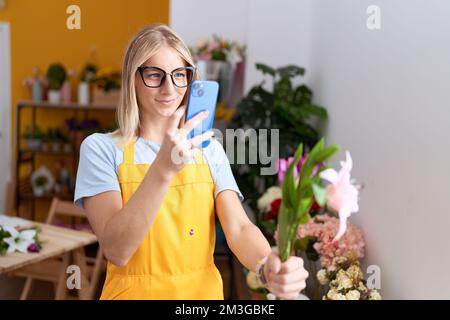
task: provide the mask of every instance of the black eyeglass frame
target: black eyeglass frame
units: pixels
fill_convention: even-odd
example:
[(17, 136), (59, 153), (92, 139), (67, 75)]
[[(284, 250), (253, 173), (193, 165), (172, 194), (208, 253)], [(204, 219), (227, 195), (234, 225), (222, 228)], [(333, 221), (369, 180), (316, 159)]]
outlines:
[[(196, 68), (191, 66), (184, 67), (180, 67), (175, 69), (170, 72), (166, 72), (166, 71), (158, 67), (150, 66), (139, 66), (138, 70), (141, 76), (141, 78), (145, 86), (151, 88), (158, 88), (162, 86), (168, 74), (170, 76), (173, 84), (178, 88), (187, 88), (194, 78), (195, 72), (196, 72)], [(148, 69), (152, 69), (153, 70), (155, 69), (162, 72), (164, 75), (161, 79), (160, 84), (157, 86), (148, 86), (144, 78), (144, 71)], [(188, 79), (187, 84), (184, 86), (178, 86), (175, 82), (173, 77), (173, 73), (180, 69), (185, 70), (191, 70), (192, 74), (191, 79)]]

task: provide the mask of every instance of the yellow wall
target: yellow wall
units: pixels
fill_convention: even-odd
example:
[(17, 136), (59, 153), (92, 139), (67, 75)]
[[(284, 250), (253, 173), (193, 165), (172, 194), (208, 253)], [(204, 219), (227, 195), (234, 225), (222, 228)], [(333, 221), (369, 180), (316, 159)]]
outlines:
[[(30, 93), (22, 84), (22, 80), (31, 74), (33, 66), (37, 66), (45, 73), (48, 65), (54, 62), (61, 62), (66, 68), (79, 70), (91, 56), (91, 49), (95, 48), (95, 58), (99, 67), (111, 67), (120, 69), (122, 62), (124, 51), (129, 40), (140, 28), (148, 24), (157, 22), (168, 23), (169, 17), (169, 0), (41, 0), (7, 0), (7, 7), (0, 11), (0, 21), (6, 21), (10, 23), (11, 36), (12, 112), (12, 138), (15, 131), (15, 106), (18, 100), (31, 100)], [(38, 116), (39, 125), (44, 129), (57, 123), (63, 124), (63, 120), (68, 116), (59, 112), (41, 111)], [(67, 7), (73, 4), (78, 5), (81, 10), (81, 30), (67, 30), (66, 21), (69, 15), (66, 11)], [(114, 120), (111, 116), (107, 120), (108, 124)], [(72, 90), (75, 94), (75, 82)], [(28, 123), (24, 119), (23, 126)]]

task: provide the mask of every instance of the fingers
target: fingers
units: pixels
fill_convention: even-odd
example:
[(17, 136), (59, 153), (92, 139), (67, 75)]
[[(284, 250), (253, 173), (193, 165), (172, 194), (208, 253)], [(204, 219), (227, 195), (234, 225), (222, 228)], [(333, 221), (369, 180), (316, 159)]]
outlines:
[(269, 276), (271, 281), (282, 285), (286, 285), (293, 282), (297, 282), (302, 281), (308, 278), (309, 274), (306, 270), (302, 269), (301, 269), (297, 272), (286, 274), (270, 274)]
[(267, 281), (269, 290), (280, 298), (291, 299), (296, 298), (301, 291), (306, 287), (306, 280), (309, 274), (303, 267), (303, 261), (300, 257), (292, 256), (288, 258), (288, 260), (283, 263), (275, 253), (271, 253), (268, 258), (267, 263)]
[(292, 256), (290, 257), (289, 257), (287, 261), (281, 265), (280, 272), (281, 273), (290, 273), (298, 269), (303, 267), (303, 259), (299, 258), (301, 257)]
[(205, 111), (200, 113), (195, 116), (185, 123), (180, 130), (184, 132), (186, 136), (192, 129), (193, 129), (196, 127), (204, 120), (208, 117), (209, 111), (207, 110)]
[(266, 263), (267, 269), (266, 269), (269, 273), (273, 273), (276, 274), (280, 271), (282, 263), (279, 257), (275, 252), (271, 252), (269, 255), (269, 256)]
[(214, 131), (208, 131), (204, 133), (193, 138), (189, 140), (192, 144), (193, 147), (197, 147), (199, 145), (204, 141), (211, 138), (213, 135), (214, 137)]
[(272, 281), (269, 285), (269, 290), (273, 293), (277, 295), (279, 297), (288, 299), (292, 299), (298, 296), (299, 293), (306, 287), (306, 283), (304, 279), (301, 281), (295, 282), (288, 284), (283, 285), (273, 282)]
[(187, 164), (193, 156), (193, 152), (191, 147), (191, 143), (190, 141), (185, 139), (185, 140), (180, 142), (176, 145), (173, 148), (171, 152), (171, 159), (174, 164), (178, 165)]
[(178, 128), (178, 127), (180, 120), (185, 113), (186, 109), (186, 106), (184, 105), (179, 107), (178, 108), (173, 114), (172, 114), (168, 128), (169, 132), (175, 132)]

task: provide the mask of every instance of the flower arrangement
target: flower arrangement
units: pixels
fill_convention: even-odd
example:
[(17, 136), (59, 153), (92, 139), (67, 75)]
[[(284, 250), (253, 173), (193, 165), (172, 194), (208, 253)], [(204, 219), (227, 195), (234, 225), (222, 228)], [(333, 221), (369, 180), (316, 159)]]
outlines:
[(28, 89), (30, 93), (32, 93), (34, 84), (38, 82), (44, 87), (48, 86), (47, 78), (43, 76), (40, 70), (36, 65), (32, 69), (32, 76), (29, 76), (23, 79), (22, 83), (24, 87)]
[(32, 172), (30, 179), (31, 184), (34, 195), (39, 197), (45, 194), (50, 194), (53, 189), (55, 183), (55, 179), (53, 175), (49, 169), (44, 165), (43, 165), (36, 170)]
[(321, 298), (324, 300), (381, 300), (381, 296), (377, 290), (367, 288), (359, 262), (355, 257), (348, 257), (340, 256), (334, 258), (330, 264), (330, 265), (320, 270), (316, 275), (318, 280), (321, 285), (325, 285), (329, 284), (330, 290)]
[(313, 261), (320, 259), (320, 263), (322, 267), (329, 267), (333, 264), (333, 260), (337, 257), (341, 257), (351, 258), (349, 257), (363, 258), (365, 245), (364, 239), (360, 230), (351, 223), (347, 223), (347, 229), (339, 241), (333, 241), (339, 229), (339, 221), (336, 217), (325, 214), (321, 214), (311, 218), (306, 224), (298, 226), (296, 247), (306, 253), (308, 258)]
[[(299, 145), (294, 156), (286, 159), (280, 159), (278, 163), (278, 182), (281, 187), (271, 187), (258, 201), (258, 209), (264, 213), (265, 217), (276, 218), (277, 226), (274, 238), (277, 244), (281, 261), (286, 261), (289, 256), (299, 250), (305, 253), (308, 260), (314, 262), (320, 259), (322, 269), (317, 274), (320, 284), (330, 283), (330, 297), (324, 296), (330, 299), (334, 297), (335, 291), (347, 298), (360, 299), (378, 298), (379, 294), (363, 288), (364, 282), (362, 272), (358, 273), (356, 285), (358, 289), (359, 296), (353, 287), (346, 291), (335, 289), (333, 285), (339, 286), (340, 275), (335, 281), (336, 273), (331, 272), (342, 270), (340, 274), (344, 272), (352, 265), (349, 272), (354, 273), (359, 266), (358, 259), (364, 257), (364, 239), (360, 230), (353, 225), (346, 222), (350, 215), (359, 210), (358, 199), (360, 186), (355, 184), (350, 175), (353, 164), (348, 150), (345, 161), (341, 161), (341, 169), (337, 171), (326, 166), (325, 162), (340, 150), (338, 145), (325, 146), (323, 138), (312, 148), (309, 153), (303, 154), (303, 146)], [(311, 274), (316, 274), (314, 266)]]
[(282, 192), (280, 186), (273, 186), (268, 188), (264, 194), (258, 199), (257, 203), (258, 211), (261, 217), (257, 220), (259, 226), (263, 231), (266, 237), (270, 240), (269, 242), (273, 241), (272, 238), (276, 229), (279, 210), (281, 204)]
[(99, 122), (95, 119), (85, 119), (81, 120), (74, 118), (69, 118), (65, 120), (65, 121), (67, 129), (71, 132), (76, 131), (84, 131), (86, 135), (87, 135), (99, 129)]
[(42, 247), (42, 243), (39, 239), (40, 229), (36, 227), (27, 228), (22, 230), (18, 230), (12, 227), (6, 226), (0, 226), (0, 255), (4, 255), (8, 253), (12, 253), (17, 251), (24, 253), (35, 253), (40, 252)]
[(211, 60), (216, 61), (227, 61), (231, 63), (237, 63), (243, 60), (245, 56), (245, 45), (240, 45), (236, 42), (229, 41), (217, 35), (214, 35), (210, 38), (205, 38), (201, 40), (197, 43), (196, 47), (190, 49), (196, 61), (202, 60), (209, 61)]
[[(314, 147), (309, 154), (304, 157), (303, 163), (300, 162), (303, 155), (303, 147), (301, 143), (296, 151), (293, 160), (286, 170), (282, 183), (282, 200), (278, 217), (278, 230), (277, 239), (281, 261), (285, 262), (294, 249), (298, 225), (307, 223), (309, 219), (309, 212), (315, 200), (322, 205), (333, 195), (338, 196), (320, 186), (321, 178), (325, 178), (331, 175), (330, 169), (325, 169), (323, 163), (334, 155), (340, 148), (336, 145), (325, 146), (322, 138)], [(342, 210), (342, 219), (347, 213)], [(346, 196), (341, 192), (340, 196)]]
[(98, 69), (96, 65), (91, 63), (86, 63), (79, 73), (79, 78), (80, 82), (84, 82), (88, 83), (92, 81), (96, 78), (96, 74)]

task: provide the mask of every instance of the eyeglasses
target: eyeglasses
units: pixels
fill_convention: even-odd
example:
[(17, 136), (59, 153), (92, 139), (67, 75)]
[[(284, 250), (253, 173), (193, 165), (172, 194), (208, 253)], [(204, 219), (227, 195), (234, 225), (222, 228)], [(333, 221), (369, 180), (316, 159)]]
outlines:
[(196, 69), (193, 67), (182, 67), (175, 69), (169, 73), (165, 72), (162, 68), (146, 66), (142, 66), (137, 68), (145, 85), (150, 88), (157, 88), (162, 86), (168, 74), (171, 76), (172, 82), (176, 87), (181, 88), (187, 87), (192, 80)]

